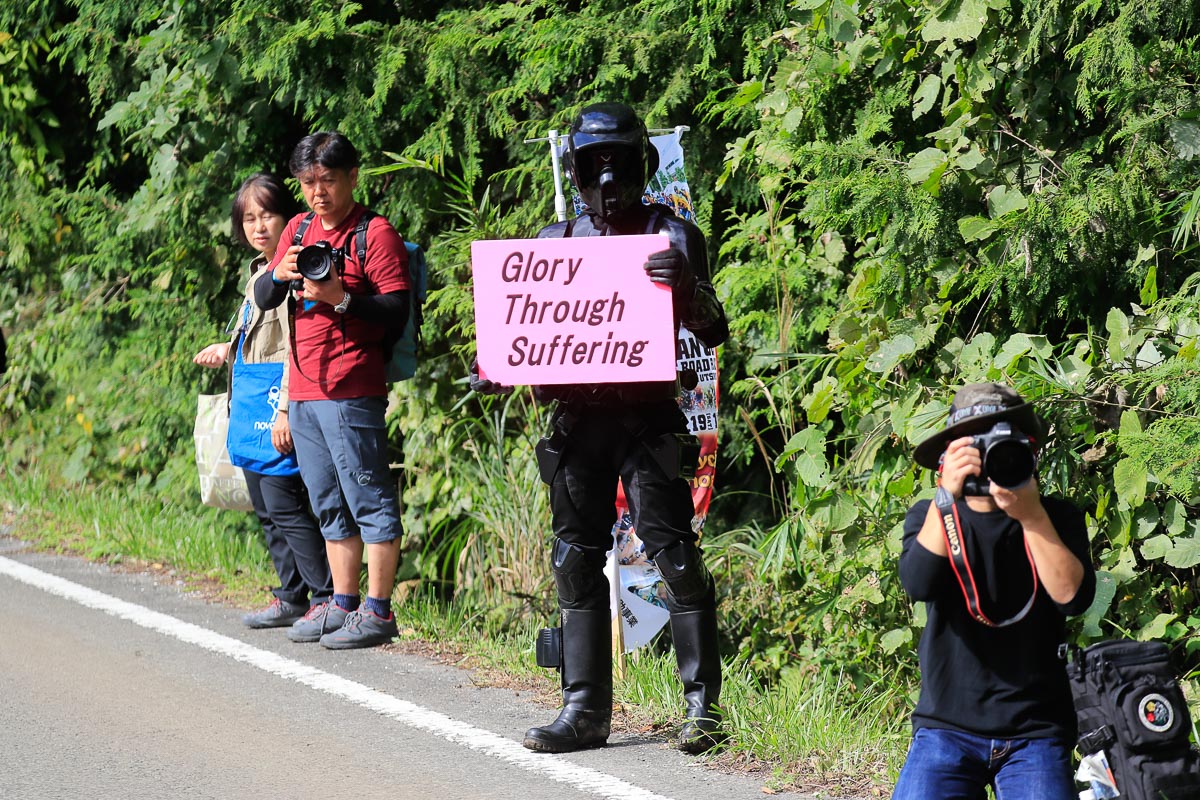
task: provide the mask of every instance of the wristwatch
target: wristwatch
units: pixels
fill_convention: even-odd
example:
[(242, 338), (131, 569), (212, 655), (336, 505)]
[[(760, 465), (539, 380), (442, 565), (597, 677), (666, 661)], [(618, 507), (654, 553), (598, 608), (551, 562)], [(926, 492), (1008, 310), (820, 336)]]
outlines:
[(347, 310), (351, 301), (351, 295), (347, 292), (339, 303), (334, 306), (334, 311), (340, 314), (344, 314)]

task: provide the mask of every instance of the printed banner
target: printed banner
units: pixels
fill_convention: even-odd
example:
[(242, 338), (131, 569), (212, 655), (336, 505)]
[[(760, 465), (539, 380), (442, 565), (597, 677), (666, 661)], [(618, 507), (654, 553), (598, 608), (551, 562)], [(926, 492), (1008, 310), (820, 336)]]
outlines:
[(584, 384), (674, 380), (675, 369), (670, 288), (652, 282), (642, 269), (649, 254), (664, 248), (664, 237), (656, 235), (519, 240), (482, 240), (471, 243), (478, 364), (481, 377), (509, 385)]

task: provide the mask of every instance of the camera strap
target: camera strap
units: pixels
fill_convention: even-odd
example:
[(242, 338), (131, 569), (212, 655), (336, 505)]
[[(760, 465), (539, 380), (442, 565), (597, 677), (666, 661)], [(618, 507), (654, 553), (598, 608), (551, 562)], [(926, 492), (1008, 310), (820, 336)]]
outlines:
[[(288, 323), (291, 361), (297, 372), (307, 380), (321, 386), (326, 385), (325, 381), (313, 379), (302, 370), (296, 354), (295, 322), (297, 302), (293, 292), (289, 291), (287, 303), (288, 311), (287, 317)], [(347, 251), (352, 237), (357, 238), (357, 257), (365, 272), (366, 229), (371, 219), (376, 215), (368, 210), (363, 213), (353, 232), (347, 235), (342, 247), (342, 253)], [(317, 214), (309, 211), (299, 223), (292, 241), (292, 246), (302, 246), (305, 233)], [(338, 356), (338, 371), (330, 381), (335, 381), (341, 376), (341, 365), (345, 350), (345, 323), (343, 315), (339, 315), (339, 325), (342, 338), (342, 346)], [(337, 266), (339, 281), (344, 275), (344, 263), (339, 259)]]
[(962, 592), (970, 615), (978, 622), (987, 626), (997, 628), (1009, 626), (1023, 619), (1031, 610), (1035, 602), (1039, 586), (1037, 570), (1027, 541), (1023, 537), (1025, 552), (1031, 568), (1033, 587), (1029, 600), (1015, 615), (1003, 620), (993, 621), (982, 610), (978, 588), (966, 551), (967, 531), (959, 515), (957, 504), (953, 495), (939, 484), (935, 496), (934, 503), (939, 515), (952, 569)]

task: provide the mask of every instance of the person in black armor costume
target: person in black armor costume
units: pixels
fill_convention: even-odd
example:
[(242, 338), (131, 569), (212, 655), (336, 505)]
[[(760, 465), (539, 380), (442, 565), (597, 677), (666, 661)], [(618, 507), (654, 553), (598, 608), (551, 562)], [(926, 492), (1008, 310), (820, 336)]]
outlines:
[[(554, 536), (551, 557), (560, 610), (563, 709), (554, 723), (526, 731), (524, 746), (541, 752), (565, 752), (604, 745), (609, 735), (612, 705), (612, 638), (608, 582), (603, 571), (614, 522), (617, 481), (622, 480), (636, 531), (667, 584), (671, 631), (687, 707), (687, 718), (679, 736), (679, 748), (695, 754), (711, 748), (720, 739), (718, 699), (721, 683), (714, 581), (704, 562), (692, 527), (693, 505), (686, 473), (694, 470), (698, 449), (678, 406), (676, 381), (595, 385), (550, 385), (534, 387), (539, 401), (556, 400), (551, 434), (539, 444), (538, 455), (543, 480), (549, 484)], [(585, 106), (571, 127), (563, 164), (588, 208), (584, 215), (542, 228), (537, 238), (552, 238), (667, 233), (671, 247), (650, 255), (644, 269), (651, 280), (672, 287), (675, 326), (684, 325), (711, 348), (728, 338), (727, 318), (710, 282), (705, 239), (697, 227), (661, 205), (643, 205), (643, 193), (659, 162), (642, 121), (630, 107), (615, 102)], [(472, 388), (487, 394), (506, 390), (472, 372)]]

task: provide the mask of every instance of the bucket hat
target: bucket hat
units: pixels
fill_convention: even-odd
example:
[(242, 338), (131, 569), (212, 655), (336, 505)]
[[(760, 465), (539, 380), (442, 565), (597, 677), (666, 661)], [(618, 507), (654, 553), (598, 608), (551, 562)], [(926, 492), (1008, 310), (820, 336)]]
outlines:
[(917, 463), (929, 469), (937, 469), (940, 456), (948, 444), (955, 439), (988, 431), (997, 421), (1009, 420), (1019, 431), (1039, 443), (1045, 438), (1046, 428), (1032, 406), (1010, 387), (995, 383), (975, 383), (963, 386), (954, 396), (944, 429), (923, 440), (915, 449), (914, 458)]

